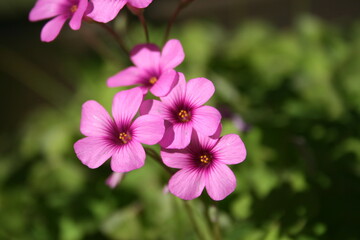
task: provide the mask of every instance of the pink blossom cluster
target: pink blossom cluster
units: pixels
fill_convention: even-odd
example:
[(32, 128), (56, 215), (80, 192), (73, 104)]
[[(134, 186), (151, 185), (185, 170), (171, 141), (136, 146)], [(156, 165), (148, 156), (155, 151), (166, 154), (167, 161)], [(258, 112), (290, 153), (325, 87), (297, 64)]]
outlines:
[(79, 30), (83, 20), (100, 22), (102, 23), (106, 23), (114, 19), (122, 8), (127, 4), (132, 8), (146, 8), (153, 0), (38, 0), (30, 12), (29, 17), (29, 21), (38, 21), (52, 18), (50, 21), (46, 23), (41, 32), (41, 40), (45, 42), (51, 42), (57, 37), (60, 31), (67, 20), (70, 20), (69, 23), (71, 29), (75, 30)]
[[(197, 78), (186, 81), (184, 74), (174, 70), (184, 59), (185, 54), (179, 40), (172, 39), (167, 42), (161, 51), (155, 44), (143, 44), (135, 46), (131, 53), (131, 61), (135, 64), (119, 72), (107, 80), (107, 86), (112, 87), (137, 85), (133, 89), (121, 91), (114, 96), (112, 107), (112, 118), (100, 104), (92, 100), (83, 104), (80, 128), (81, 133), (86, 136), (75, 143), (74, 148), (79, 159), (90, 168), (96, 168), (102, 165), (109, 157), (112, 171), (119, 173), (125, 173), (139, 168), (144, 165), (146, 155), (142, 144), (152, 145), (160, 144), (162, 161), (167, 167), (180, 169), (170, 178), (168, 186), (171, 193), (183, 199), (188, 200), (199, 197), (205, 187), (210, 197), (215, 200), (221, 200), (233, 192), (236, 186), (236, 179), (234, 174), (227, 165), (240, 163), (246, 158), (246, 150), (244, 144), (238, 135), (230, 134), (221, 137), (221, 113), (215, 108), (204, 104), (211, 98), (215, 91), (215, 87), (211, 81), (205, 78)], [(119, 180), (112, 175), (109, 180), (113, 188)], [(145, 99), (149, 91), (159, 99)]]
[[(204, 105), (213, 95), (215, 91), (214, 83), (205, 78), (197, 78), (186, 81), (184, 74), (176, 71), (176, 67), (183, 62), (185, 55), (180, 41), (173, 39), (167, 42), (161, 50), (155, 44), (141, 44), (134, 47), (129, 55), (134, 65), (119, 72), (107, 80), (108, 87), (137, 86), (131, 89), (118, 92), (113, 98), (112, 109), (112, 117), (98, 102), (91, 100), (84, 103), (82, 107), (80, 130), (85, 137), (77, 141), (74, 145), (75, 153), (82, 163), (91, 168), (98, 168), (111, 158), (110, 165), (113, 173), (107, 182), (111, 187), (115, 187), (126, 172), (141, 168), (145, 164), (146, 152), (142, 144), (151, 145), (159, 144), (161, 148), (160, 156), (166, 167), (180, 169), (169, 180), (168, 188), (171, 193), (183, 199), (188, 200), (199, 197), (205, 188), (210, 197), (215, 200), (221, 200), (233, 192), (236, 186), (236, 179), (234, 174), (227, 165), (237, 164), (245, 160), (246, 152), (244, 144), (238, 135), (232, 134), (221, 136), (221, 114), (217, 109), (211, 106)], [(114, 19), (122, 8), (128, 4), (132, 11), (148, 6), (153, 0), (38, 0), (28, 16), (31, 21), (51, 19), (43, 28), (41, 34), (41, 40), (47, 42), (55, 40), (67, 19), (72, 30), (79, 30), (83, 20), (106, 23)], [(146, 99), (150, 92), (155, 99)]]

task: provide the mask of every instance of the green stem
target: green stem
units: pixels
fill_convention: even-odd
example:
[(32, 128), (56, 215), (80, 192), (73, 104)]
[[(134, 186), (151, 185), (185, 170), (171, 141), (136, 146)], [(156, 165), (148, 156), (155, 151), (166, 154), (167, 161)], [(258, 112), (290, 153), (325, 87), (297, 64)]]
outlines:
[(222, 239), (221, 235), (221, 231), (219, 221), (219, 211), (216, 205), (213, 207), (215, 208), (215, 212), (214, 227), (214, 235), (216, 240), (220, 240)]
[(202, 234), (200, 229), (197, 223), (192, 209), (188, 201), (185, 200), (184, 203), (185, 208), (192, 224), (197, 235), (200, 240), (204, 240), (206, 239), (203, 234)]
[(165, 44), (169, 37), (171, 29), (177, 17), (182, 10), (183, 9), (192, 2), (195, 0), (180, 0), (178, 5), (168, 23), (165, 33), (163, 43)]
[(217, 208), (216, 203), (213, 206), (215, 210), (215, 217), (213, 220), (210, 215), (211, 208), (212, 206), (202, 198), (201, 199), (205, 207), (205, 218), (209, 228), (210, 228), (213, 233), (214, 239), (216, 240), (220, 240), (222, 239), (221, 234), (219, 222), (219, 212)]
[(206, 204), (204, 200), (203, 202), (205, 206), (205, 218), (208, 225), (209, 229), (213, 229), (213, 223), (210, 216), (210, 206), (207, 202)]
[(103, 28), (116, 40), (120, 47), (127, 55), (129, 54), (129, 50), (127, 48), (123, 40), (120, 35), (117, 34), (113, 28), (108, 25), (104, 23), (96, 22), (98, 24)]
[(146, 42), (149, 43), (150, 41), (150, 40), (147, 24), (145, 18), (143, 14), (143, 13), (142, 11), (139, 15), (138, 13), (138, 17), (143, 27), (146, 39)]
[(174, 171), (165, 165), (162, 160), (160, 156), (157, 152), (150, 148), (146, 148), (145, 146), (145, 150), (146, 154), (150, 156), (160, 164), (165, 170), (167, 172), (171, 175), (175, 172)]

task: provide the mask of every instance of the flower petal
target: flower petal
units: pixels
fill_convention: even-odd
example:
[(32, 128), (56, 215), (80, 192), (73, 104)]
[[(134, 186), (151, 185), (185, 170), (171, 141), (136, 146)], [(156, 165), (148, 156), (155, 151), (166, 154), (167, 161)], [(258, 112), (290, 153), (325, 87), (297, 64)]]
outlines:
[(116, 94), (113, 100), (112, 111), (113, 116), (115, 121), (119, 127), (124, 125), (122, 124), (130, 124), (131, 121), (136, 114), (140, 106), (143, 99), (143, 95), (142, 91), (138, 88), (132, 88), (134, 89), (126, 90), (122, 91)]
[(161, 101), (166, 105), (172, 107), (177, 105), (177, 103), (181, 102), (184, 100), (186, 93), (186, 81), (184, 75), (184, 74), (179, 72), (178, 75), (179, 75), (179, 79), (178, 82), (167, 96), (163, 97), (161, 97)]
[(142, 91), (143, 95), (146, 95), (148, 92), (148, 87), (146, 86), (140, 86), (136, 87), (138, 88)]
[(111, 157), (114, 152), (114, 148), (113, 144), (104, 138), (98, 137), (86, 137), (79, 140), (74, 144), (74, 149), (77, 156), (81, 161), (82, 163), (90, 168), (97, 168), (102, 165), (105, 161)]
[(195, 130), (193, 130), (191, 138), (191, 142), (189, 146), (186, 148), (191, 152), (196, 153), (200, 153), (204, 151), (206, 151), (210, 152), (216, 144), (218, 140), (202, 134), (198, 132)]
[(207, 102), (215, 92), (215, 88), (212, 82), (209, 80), (205, 78), (194, 78), (196, 79), (192, 79), (187, 83), (186, 96), (192, 106), (200, 106)]
[(165, 131), (164, 120), (158, 116), (152, 115), (145, 115), (138, 117), (133, 123), (131, 127), (134, 140), (138, 141), (145, 144), (152, 145), (158, 143), (163, 137)]
[(128, 4), (129, 4), (134, 7), (139, 8), (145, 8), (153, 1), (151, 0), (128, 0)]
[(217, 129), (214, 134), (210, 136), (211, 138), (216, 139), (220, 138), (222, 130), (222, 126), (221, 121)]
[(161, 74), (157, 82), (150, 88), (150, 92), (154, 94), (155, 96), (160, 97), (166, 96), (175, 85), (177, 84), (179, 77), (176, 71), (171, 69)]
[(209, 195), (213, 200), (218, 201), (222, 200), (236, 189), (236, 178), (234, 174), (228, 166), (224, 164), (218, 163), (213, 163), (205, 174), (206, 178), (206, 189)]
[(70, 23), (69, 21), (70, 28), (74, 30), (79, 30), (82, 22), (83, 17), (88, 6), (88, 0), (80, 0), (76, 10), (71, 18)]
[(243, 142), (238, 135), (234, 134), (229, 134), (220, 138), (213, 150), (216, 155), (216, 159), (220, 162), (224, 163), (225, 164), (237, 164), (245, 160), (246, 156), (246, 150), (245, 146)]
[(128, 86), (142, 83), (143, 81), (142, 75), (140, 70), (136, 67), (129, 67), (119, 72), (113, 76), (107, 79), (107, 86), (110, 87)]
[(185, 56), (183, 48), (179, 40), (174, 39), (170, 39), (165, 45), (162, 50), (161, 56), (160, 65), (162, 69), (171, 69), (176, 67), (181, 63), (183, 62)]
[(192, 117), (191, 121), (193, 122), (193, 126), (195, 130), (204, 135), (209, 136), (213, 135), (217, 130), (219, 126), (221, 119), (221, 115), (219, 111), (215, 108), (210, 106), (201, 106), (201, 107), (193, 109), (192, 113)]
[(192, 129), (193, 129), (191, 124), (182, 123), (180, 124), (175, 124), (166, 128), (164, 135), (164, 138), (160, 141), (160, 145), (164, 148), (177, 149), (182, 149), (188, 146), (190, 142), (192, 133)]
[(130, 54), (132, 62), (137, 66), (144, 69), (149, 69), (156, 71), (156, 73), (159, 71), (158, 66), (159, 66), (160, 52), (159, 48), (156, 45), (152, 44), (140, 44), (138, 45), (137, 45), (132, 49)]
[(85, 102), (82, 106), (80, 129), (81, 133), (86, 136), (108, 136), (111, 131), (112, 127), (113, 121), (106, 110), (97, 102), (93, 100)]
[(180, 170), (173, 175), (169, 181), (169, 188), (170, 192), (176, 196), (185, 200), (191, 200), (200, 196), (203, 190), (205, 185), (205, 181), (203, 173), (200, 169), (192, 168), (185, 168)]
[(106, 23), (114, 19), (127, 2), (127, 0), (90, 0), (93, 4), (93, 9), (87, 16), (98, 22), (101, 22)]
[(140, 115), (144, 115), (149, 114), (153, 115), (162, 116), (163, 112), (163, 107), (164, 107), (162, 102), (161, 102), (157, 100), (150, 99), (143, 101), (143, 102), (140, 107)]
[(67, 1), (65, 0), (55, 0), (51, 1), (45, 0), (39, 0), (31, 10), (29, 14), (29, 20), (32, 21), (37, 21), (55, 17), (59, 15), (63, 15), (67, 13), (68, 9), (66, 9)]
[(54, 40), (58, 35), (66, 20), (67, 20), (67, 16), (65, 15), (60, 15), (58, 16), (46, 23), (42, 29), (41, 34), (41, 41), (46, 42), (50, 42)]
[(189, 168), (193, 166), (194, 166), (191, 154), (186, 150), (184, 149), (178, 150), (180, 149), (162, 149), (161, 152), (161, 157), (165, 165), (172, 168)]
[(120, 147), (119, 146), (117, 150), (113, 155), (113, 156), (111, 160), (111, 167), (112, 171), (117, 172), (127, 172), (140, 168), (144, 165), (145, 159), (146, 157), (144, 149), (140, 143), (134, 140), (130, 142)]
[(114, 188), (118, 185), (125, 176), (125, 174), (123, 173), (113, 172), (106, 180), (106, 185), (107, 185), (111, 188), (113, 189)]

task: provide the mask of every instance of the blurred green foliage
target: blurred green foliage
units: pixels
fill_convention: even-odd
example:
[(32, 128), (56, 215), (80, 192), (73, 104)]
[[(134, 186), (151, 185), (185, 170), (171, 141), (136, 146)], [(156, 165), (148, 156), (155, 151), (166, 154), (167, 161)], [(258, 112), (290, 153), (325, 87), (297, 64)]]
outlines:
[[(186, 59), (179, 69), (189, 79), (195, 77), (206, 77), (212, 80), (216, 86), (216, 94), (210, 102), (224, 112), (223, 134), (236, 133), (241, 136), (247, 148), (248, 155), (246, 161), (232, 168), (237, 177), (238, 185), (236, 191), (223, 201), (216, 203), (220, 210), (220, 223), (224, 239), (268, 240), (359, 239), (360, 203), (360, 25), (355, 25), (345, 30), (327, 25), (312, 17), (306, 16), (299, 19), (293, 28), (280, 30), (260, 22), (245, 23), (235, 29), (225, 30), (216, 24), (200, 22), (189, 22), (178, 26), (172, 35), (182, 41), (186, 54)], [(0, 155), (0, 239), (197, 239), (181, 200), (163, 191), (169, 177), (158, 164), (151, 159), (147, 159), (145, 167), (130, 173), (115, 190), (109, 189), (104, 183), (110, 172), (108, 164), (93, 171), (82, 165), (73, 152), (73, 142), (82, 137), (78, 129), (82, 102), (91, 99), (97, 100), (109, 110), (113, 95), (121, 89), (108, 89), (105, 84), (106, 78), (127, 66), (127, 59), (119, 53), (120, 66), (109, 59), (105, 51), (99, 51), (98, 56), (85, 62), (78, 62), (75, 55), (68, 69), (78, 69), (75, 84), (76, 92), (59, 106), (39, 108), (26, 118), (12, 135), (12, 150)], [(202, 217), (205, 210), (200, 199), (190, 202), (205, 235), (210, 238), (211, 234)], [(128, 35), (128, 39), (143, 39), (143, 33), (136, 26)], [(160, 42), (162, 31), (155, 27), (151, 27), (152, 38)], [(248, 126), (246, 130), (236, 127), (240, 116)], [(213, 204), (204, 192), (204, 201)]]

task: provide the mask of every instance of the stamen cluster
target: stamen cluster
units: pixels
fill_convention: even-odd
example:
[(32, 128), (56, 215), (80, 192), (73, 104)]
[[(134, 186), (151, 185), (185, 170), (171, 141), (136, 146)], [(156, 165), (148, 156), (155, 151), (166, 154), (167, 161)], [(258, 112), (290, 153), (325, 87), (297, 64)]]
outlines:
[(203, 155), (201, 155), (199, 159), (202, 164), (206, 165), (210, 163), (212, 159), (212, 156), (207, 154)]

